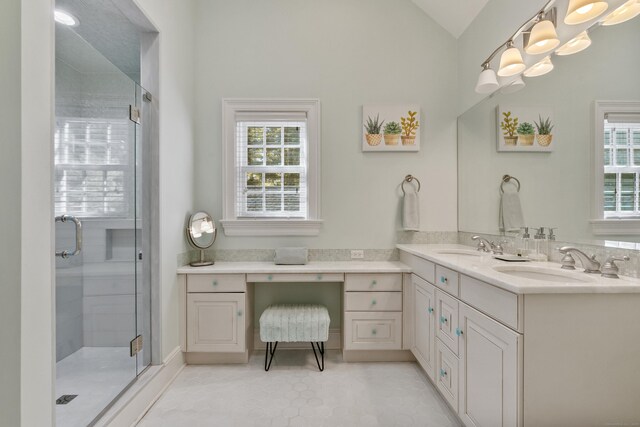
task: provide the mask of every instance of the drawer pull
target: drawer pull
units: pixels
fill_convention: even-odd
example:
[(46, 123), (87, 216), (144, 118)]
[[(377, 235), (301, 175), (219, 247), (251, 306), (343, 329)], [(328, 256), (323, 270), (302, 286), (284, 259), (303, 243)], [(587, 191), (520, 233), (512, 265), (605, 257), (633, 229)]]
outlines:
[(213, 280), (212, 284), (214, 287), (218, 285), (218, 281), (217, 280)]
[(323, 278), (322, 274), (318, 274), (317, 276), (317, 280), (322, 280), (322, 276)]
[(440, 278), (440, 282), (444, 284), (447, 284), (448, 282), (448, 280), (445, 276), (441, 276)]
[(372, 329), (371, 333), (373, 334), (371, 335), (376, 335), (377, 334), (377, 330), (376, 329)]
[(434, 309), (431, 307), (428, 308), (428, 312), (429, 314), (433, 313)]
[(371, 287), (375, 287), (377, 284), (377, 280), (372, 280), (371, 285)]
[(268, 275), (267, 277), (268, 281), (270, 281), (274, 278), (273, 277), (272, 275)]
[(446, 370), (441, 368), (440, 371), (440, 376), (443, 377), (447, 376), (447, 374)]
[(375, 299), (373, 299), (371, 303), (371, 305), (376, 305), (377, 303)]
[(446, 317), (442, 316), (440, 318), (440, 323), (443, 324), (447, 323), (448, 321), (448, 319)]
[(463, 331), (459, 328), (456, 328), (455, 332), (458, 337), (462, 336), (463, 335)]

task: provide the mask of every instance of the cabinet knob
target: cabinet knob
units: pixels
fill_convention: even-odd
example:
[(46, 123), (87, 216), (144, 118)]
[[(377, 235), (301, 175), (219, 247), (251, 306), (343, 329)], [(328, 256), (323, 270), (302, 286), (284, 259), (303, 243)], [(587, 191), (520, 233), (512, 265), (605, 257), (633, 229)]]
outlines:
[(445, 370), (441, 368), (440, 371), (440, 375), (441, 377), (445, 377), (447, 374), (446, 370)]
[(448, 279), (444, 276), (441, 276), (440, 278), (440, 282), (445, 284), (448, 283)]
[(428, 312), (429, 314), (433, 313), (434, 309), (431, 307), (428, 308)]
[(371, 303), (372, 305), (376, 305), (377, 303), (375, 299), (373, 299)]
[(242, 310), (238, 310), (237, 312), (237, 316), (239, 316), (239, 317), (243, 315), (243, 311)]
[(218, 285), (218, 281), (217, 280), (213, 280), (212, 284), (213, 286), (217, 286)]
[(317, 280), (322, 280), (322, 276), (323, 278), (322, 274), (318, 274), (317, 276)]
[(376, 329), (372, 329), (372, 335), (376, 335), (377, 334), (377, 330)]
[(372, 280), (371, 285), (373, 287), (377, 285), (377, 280)]
[(458, 337), (462, 336), (463, 335), (463, 331), (459, 328), (456, 328), (455, 332)]
[(441, 316), (440, 318), (440, 322), (443, 324), (448, 322), (448, 320), (445, 316)]
[(267, 278), (270, 282), (273, 278), (273, 276), (272, 275), (268, 275)]

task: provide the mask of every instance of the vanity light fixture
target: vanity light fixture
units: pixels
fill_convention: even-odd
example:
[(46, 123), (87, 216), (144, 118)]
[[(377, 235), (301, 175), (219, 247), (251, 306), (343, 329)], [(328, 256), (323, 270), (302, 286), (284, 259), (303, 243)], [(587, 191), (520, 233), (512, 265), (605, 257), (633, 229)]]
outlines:
[(490, 93), (498, 89), (499, 85), (496, 75), (495, 71), (490, 68), (490, 63), (485, 63), (483, 66), (483, 70), (480, 74), (478, 80), (475, 91), (482, 94)]
[(535, 24), (532, 29), (527, 43), (525, 49), (525, 53), (533, 55), (546, 53), (556, 48), (560, 44), (553, 21), (547, 20), (542, 20), (542, 16), (540, 16), (540, 21)]
[(639, 15), (640, 13), (640, 1), (636, 0), (630, 0), (619, 7), (605, 17), (601, 23), (601, 25), (605, 26), (609, 26), (614, 25), (625, 22)]
[(551, 61), (550, 55), (542, 60), (529, 68), (523, 72), (525, 77), (534, 77), (541, 76), (548, 73), (553, 70), (554, 67)]
[(565, 56), (577, 53), (583, 51), (591, 45), (591, 40), (586, 30), (563, 45), (555, 51), (555, 54), (559, 56)]
[(55, 9), (54, 14), (54, 20), (59, 23), (63, 25), (74, 27), (79, 25), (79, 21), (77, 17), (68, 12), (59, 9)]
[(526, 85), (521, 76), (517, 76), (517, 78), (512, 81), (511, 82), (504, 85), (500, 90), (501, 93), (507, 94), (516, 92), (524, 88)]
[(500, 65), (497, 75), (503, 77), (507, 77), (516, 75), (522, 72), (526, 67), (519, 49), (514, 46), (513, 40), (509, 40), (507, 43), (507, 49), (501, 54)]
[(605, 1), (583, 0), (570, 0), (567, 12), (563, 22), (568, 25), (577, 25), (591, 20), (596, 18), (606, 11), (608, 7), (608, 3)]

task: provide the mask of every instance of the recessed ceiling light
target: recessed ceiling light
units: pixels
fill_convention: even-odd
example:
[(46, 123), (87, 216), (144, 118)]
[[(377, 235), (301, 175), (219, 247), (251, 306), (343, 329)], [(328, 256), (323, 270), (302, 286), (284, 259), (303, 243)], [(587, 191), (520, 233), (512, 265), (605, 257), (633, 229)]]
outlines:
[(78, 18), (67, 12), (57, 9), (54, 12), (54, 17), (55, 21), (63, 25), (70, 26), (78, 26), (79, 22)]

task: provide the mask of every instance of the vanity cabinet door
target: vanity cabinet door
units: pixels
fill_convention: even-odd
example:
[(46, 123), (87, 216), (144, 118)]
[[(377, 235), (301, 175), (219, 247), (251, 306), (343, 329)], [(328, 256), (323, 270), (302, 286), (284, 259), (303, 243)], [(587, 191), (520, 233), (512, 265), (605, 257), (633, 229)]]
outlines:
[(412, 279), (414, 288), (414, 316), (415, 320), (412, 352), (429, 377), (434, 381), (435, 369), (434, 359), (435, 355), (435, 322), (436, 318), (435, 307), (435, 287), (417, 276), (413, 275)]
[(245, 352), (245, 309), (246, 293), (189, 293), (187, 297), (187, 352)]
[(464, 304), (460, 304), (460, 327), (462, 331), (460, 346), (460, 388), (459, 415), (466, 426), (481, 427), (511, 427), (520, 426), (519, 401), (519, 348), (522, 336)]
[(458, 355), (460, 331), (459, 326), (459, 301), (438, 289), (435, 292), (436, 308), (435, 312), (437, 321), (436, 331), (436, 335), (456, 356)]

